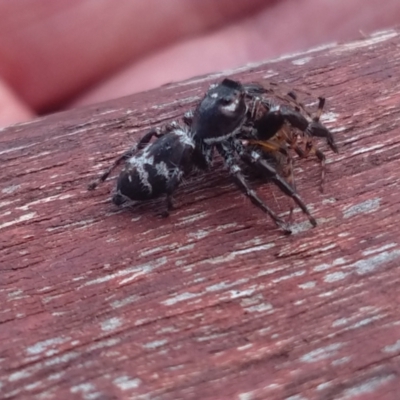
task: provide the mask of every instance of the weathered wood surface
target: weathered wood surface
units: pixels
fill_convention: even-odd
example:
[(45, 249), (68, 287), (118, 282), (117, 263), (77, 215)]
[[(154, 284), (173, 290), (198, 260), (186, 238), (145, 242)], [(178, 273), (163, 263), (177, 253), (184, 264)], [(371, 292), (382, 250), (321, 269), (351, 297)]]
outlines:
[[(318, 192), (319, 165), (312, 159), (296, 163), (297, 187), (318, 220), (318, 228), (311, 229), (304, 214), (295, 212), (296, 233), (288, 237), (236, 190), (222, 167), (193, 179), (180, 189), (176, 199), (180, 206), (167, 220), (158, 218), (153, 204), (121, 211), (109, 202), (109, 193), (115, 183), (111, 179), (94, 192), (86, 192), (86, 184), (149, 127), (175, 118), (194, 105), (211, 81), (219, 80), (221, 75), (168, 85), (160, 89), (82, 109), (54, 115), (5, 129), (0, 134), (1, 179), (0, 196), (1, 270), (0, 293), (0, 397), (8, 399), (126, 399), (348, 399), (398, 399), (400, 391), (400, 200), (400, 31), (389, 31), (352, 43), (335, 45), (238, 70), (233, 76), (250, 82), (265, 76), (328, 97), (324, 121), (335, 133), (341, 153), (336, 155), (326, 149), (328, 173), (325, 194)], [(272, 185), (260, 185), (257, 189), (273, 208), (286, 212), (291, 203)]]

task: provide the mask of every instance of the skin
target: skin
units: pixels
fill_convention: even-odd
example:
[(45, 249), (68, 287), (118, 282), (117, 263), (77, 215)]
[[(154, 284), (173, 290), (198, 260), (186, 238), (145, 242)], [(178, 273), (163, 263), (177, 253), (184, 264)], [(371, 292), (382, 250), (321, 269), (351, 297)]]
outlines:
[(290, 52), (303, 50), (322, 43), (355, 39), (375, 30), (397, 25), (400, 20), (400, 1), (386, 0), (383, 8), (381, 0), (194, 0), (133, 0), (117, 2), (110, 0), (0, 0), (0, 127), (31, 119), (39, 114), (98, 102), (159, 86), (164, 83), (218, 70), (236, 67), (246, 63), (274, 57)]

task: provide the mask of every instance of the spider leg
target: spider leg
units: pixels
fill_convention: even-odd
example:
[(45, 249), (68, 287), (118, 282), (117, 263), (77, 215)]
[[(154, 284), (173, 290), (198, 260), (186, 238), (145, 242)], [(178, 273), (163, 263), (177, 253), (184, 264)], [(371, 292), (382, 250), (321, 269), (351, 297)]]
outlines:
[(308, 126), (305, 132), (312, 136), (321, 137), (326, 138), (328, 144), (331, 149), (336, 153), (338, 153), (338, 149), (335, 143), (334, 138), (332, 134), (324, 125), (319, 122), (323, 109), (325, 102), (325, 98), (319, 96), (319, 102), (318, 109), (312, 121)]
[(228, 142), (223, 142), (216, 145), (217, 151), (220, 153), (224, 160), (225, 164), (229, 169), (229, 171), (238, 187), (251, 201), (255, 205), (268, 214), (274, 221), (278, 227), (279, 227), (290, 235), (291, 231), (287, 226), (285, 222), (258, 197), (254, 190), (251, 189), (246, 181), (245, 177), (240, 166), (238, 165), (234, 156), (234, 151)]
[(298, 194), (289, 184), (286, 180), (281, 177), (275, 168), (271, 165), (256, 152), (254, 151), (250, 153), (247, 152), (243, 149), (239, 154), (244, 162), (250, 165), (254, 164), (263, 172), (264, 176), (268, 177), (273, 180), (276, 184), (287, 196), (291, 197), (302, 210), (308, 217), (310, 222), (313, 226), (317, 225), (316, 219), (312, 216), (307, 207), (301, 198)]
[[(295, 191), (296, 190), (294, 174), (293, 161), (293, 157), (289, 153), (285, 143), (281, 144), (280, 142), (276, 143), (270, 140), (266, 141), (253, 140), (249, 140), (248, 143), (249, 145), (255, 144), (265, 153), (269, 153), (274, 154), (278, 153), (284, 157), (286, 161), (286, 167), (284, 173), (288, 178), (288, 181)], [(245, 150), (239, 148), (238, 154), (239, 153)]]
[(324, 190), (325, 179), (326, 167), (326, 158), (324, 154), (313, 142), (312, 138), (308, 136), (306, 139), (305, 148), (302, 148), (298, 145), (294, 143), (292, 147), (300, 158), (307, 158), (311, 154), (316, 156), (320, 162), (321, 168), (321, 172), (320, 191), (323, 192)]
[(173, 193), (177, 188), (181, 180), (182, 175), (181, 171), (177, 169), (173, 174), (168, 182), (166, 191), (165, 208), (163, 212), (161, 214), (162, 217), (168, 217), (171, 210), (174, 208), (172, 198)]
[(132, 147), (119, 156), (107, 170), (103, 172), (101, 176), (89, 183), (87, 189), (90, 190), (94, 190), (100, 183), (104, 182), (113, 170), (123, 161), (131, 157), (138, 151), (142, 149), (147, 145), (148, 145), (153, 136), (160, 137), (166, 133), (166, 130), (161, 131), (157, 128), (153, 128), (148, 132)]
[(310, 135), (311, 136), (326, 138), (327, 142), (329, 146), (332, 150), (333, 152), (338, 153), (338, 148), (334, 140), (334, 138), (331, 132), (323, 125), (318, 121), (313, 120), (308, 126), (305, 132), (305, 133)]
[(194, 111), (192, 110), (190, 110), (186, 112), (183, 117), (183, 121), (186, 125), (190, 127), (192, 123), (194, 116)]
[(278, 111), (284, 118), (289, 124), (305, 133), (307, 135), (325, 138), (328, 144), (333, 151), (337, 153), (338, 151), (337, 145), (335, 143), (334, 138), (332, 134), (323, 124), (319, 122), (323, 109), (325, 102), (325, 98), (319, 96), (319, 102), (318, 109), (316, 113), (311, 122), (308, 122), (306, 118), (298, 111), (285, 106), (281, 106)]

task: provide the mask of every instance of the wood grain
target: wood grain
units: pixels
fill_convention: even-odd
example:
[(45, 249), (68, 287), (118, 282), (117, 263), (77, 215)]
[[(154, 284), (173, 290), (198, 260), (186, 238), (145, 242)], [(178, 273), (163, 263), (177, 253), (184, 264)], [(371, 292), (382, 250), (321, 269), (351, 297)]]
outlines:
[[(295, 400), (328, 399), (398, 399), (400, 366), (400, 206), (399, 202), (400, 152), (400, 30), (390, 30), (351, 43), (335, 44), (228, 72), (167, 85), (159, 89), (9, 127), (0, 131), (0, 267), (0, 397), (6, 399), (282, 399)], [(313, 230), (304, 215), (295, 209), (295, 234), (286, 236), (236, 189), (219, 161), (211, 172), (196, 176), (180, 188), (175, 199), (179, 206), (167, 220), (156, 217), (157, 204), (146, 204), (130, 209), (117, 209), (110, 201), (114, 177), (93, 192), (86, 191), (86, 185), (149, 127), (177, 118), (196, 103), (209, 84), (228, 74), (247, 82), (266, 78), (328, 98), (323, 121), (335, 134), (340, 153), (335, 155), (321, 142), (327, 158), (326, 193), (319, 193), (319, 164), (312, 159), (296, 162), (297, 187), (319, 223)], [(261, 184), (256, 189), (273, 209), (286, 213), (292, 203), (271, 184)]]

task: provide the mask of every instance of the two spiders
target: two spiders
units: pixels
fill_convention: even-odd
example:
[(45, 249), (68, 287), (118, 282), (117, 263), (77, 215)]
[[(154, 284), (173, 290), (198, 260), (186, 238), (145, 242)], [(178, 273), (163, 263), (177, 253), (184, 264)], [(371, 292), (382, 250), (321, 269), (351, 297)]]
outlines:
[[(270, 160), (279, 154), (290, 166), (292, 161), (291, 148), (303, 158), (314, 153), (323, 165), (325, 158), (323, 153), (313, 145), (312, 136), (325, 137), (332, 150), (337, 151), (333, 137), (329, 130), (318, 121), (325, 101), (320, 98), (318, 111), (314, 117), (310, 115), (291, 92), (283, 99), (279, 99), (270, 89), (258, 84), (245, 84), (226, 78), (222, 82), (212, 85), (194, 110), (185, 114), (182, 123), (173, 122), (161, 128), (152, 129), (141, 138), (138, 143), (119, 157), (115, 161), (98, 179), (89, 184), (88, 189), (92, 190), (107, 178), (113, 169), (125, 160), (125, 166), (118, 178), (116, 191), (112, 199), (117, 206), (128, 200), (149, 200), (165, 195), (166, 200), (164, 215), (167, 216), (172, 207), (172, 196), (181, 181), (194, 167), (205, 170), (211, 167), (215, 150), (221, 155), (225, 165), (238, 188), (250, 199), (253, 204), (268, 214), (284, 232), (291, 233), (290, 228), (257, 194), (249, 185), (243, 171), (243, 163), (259, 171), (263, 177), (270, 179), (287, 195), (291, 197), (307, 216), (311, 224), (315, 227), (316, 221), (295, 189), (293, 178), (286, 180)], [(303, 138), (303, 149), (299, 144), (299, 131)], [(276, 104), (274, 99), (285, 101)], [(293, 177), (292, 169), (289, 175)]]

